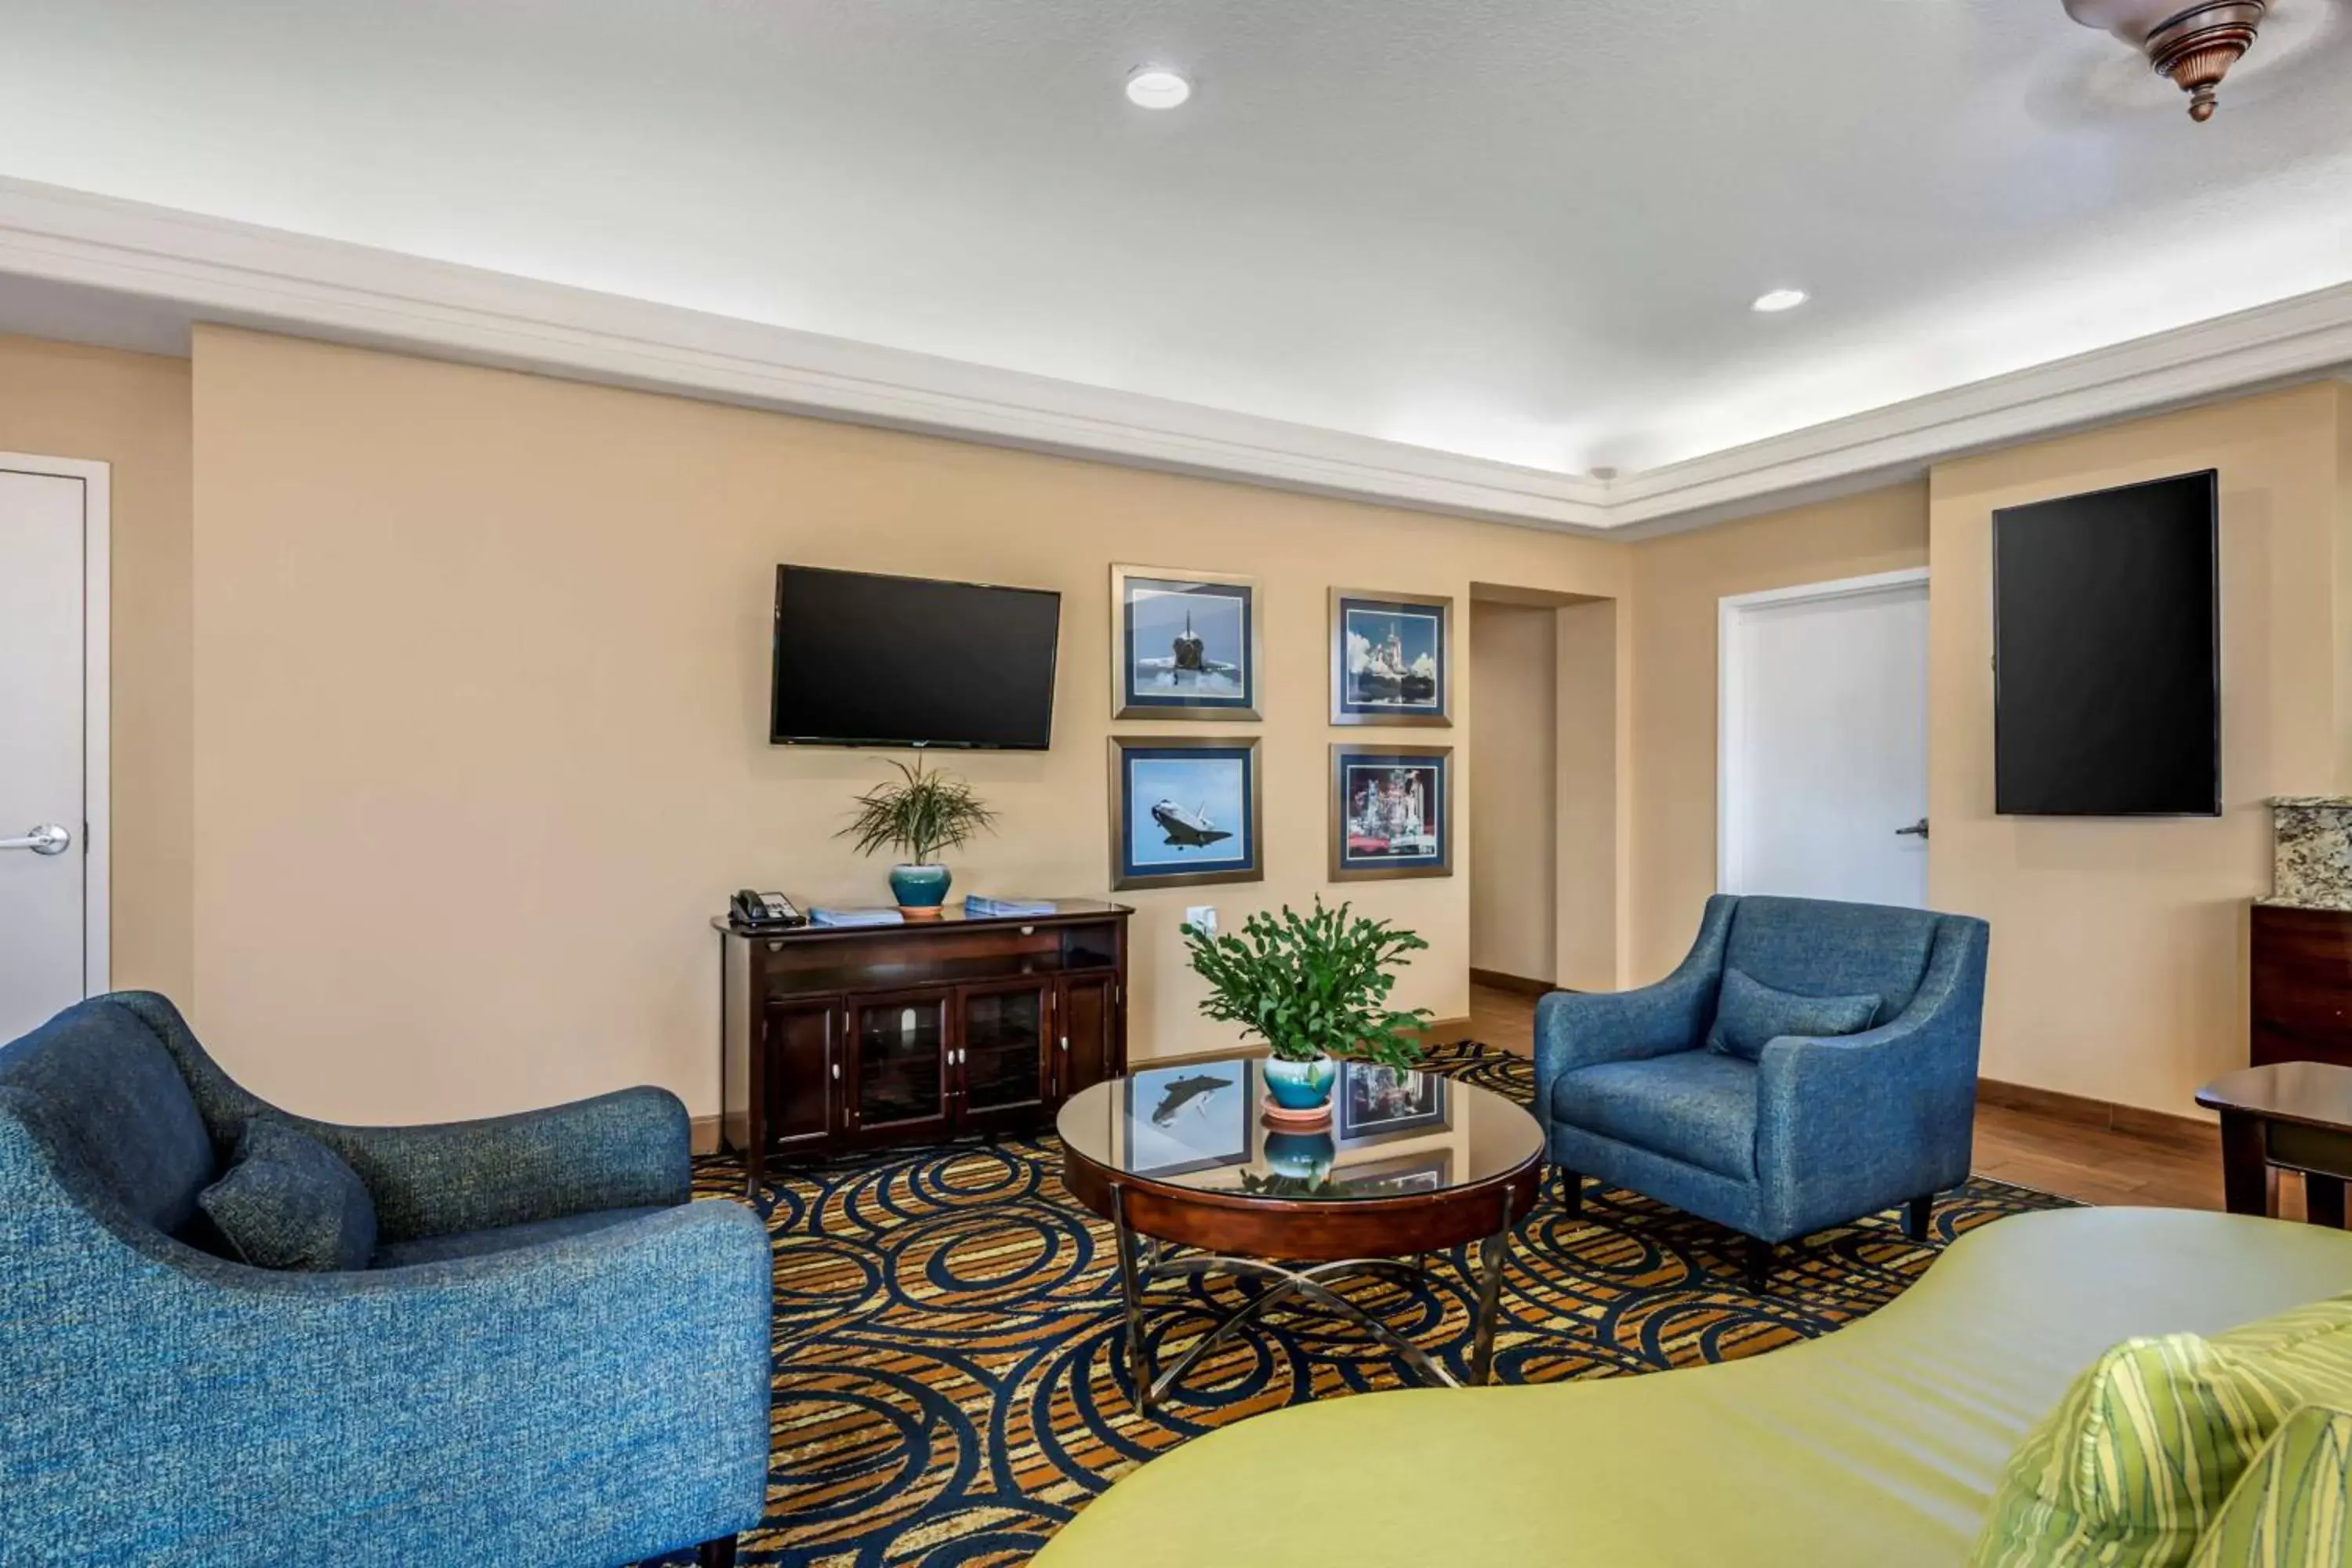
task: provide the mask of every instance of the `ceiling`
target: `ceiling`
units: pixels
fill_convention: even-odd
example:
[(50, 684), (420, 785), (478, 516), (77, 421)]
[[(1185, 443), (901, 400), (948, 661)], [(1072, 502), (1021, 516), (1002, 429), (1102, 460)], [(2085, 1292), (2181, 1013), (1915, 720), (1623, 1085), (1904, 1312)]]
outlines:
[[(2118, 42), (2068, 21), (2057, 0), (1727, 0), (1652, 6), (1572, 0), (383, 0), (325, 5), (291, 0), (0, 0), (0, 175), (831, 336), (1563, 474), (1649, 469), (2352, 279), (2352, 26), (2342, 0), (2283, 0), (2205, 127)], [(1145, 60), (1181, 66), (1197, 86), (1186, 108), (1156, 115), (1124, 101), (1120, 79)], [(1754, 295), (1790, 284), (1813, 300), (1780, 317), (1750, 312)]]

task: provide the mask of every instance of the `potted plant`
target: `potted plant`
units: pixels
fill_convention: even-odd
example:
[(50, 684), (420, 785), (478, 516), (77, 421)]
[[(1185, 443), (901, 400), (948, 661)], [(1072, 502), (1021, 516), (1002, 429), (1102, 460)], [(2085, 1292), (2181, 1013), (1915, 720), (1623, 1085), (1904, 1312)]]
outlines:
[(981, 802), (967, 781), (951, 773), (925, 770), (919, 754), (913, 768), (891, 759), (902, 780), (878, 784), (858, 797), (856, 816), (835, 836), (853, 837), (859, 851), (868, 856), (884, 847), (896, 847), (908, 858), (892, 868), (888, 879), (895, 901), (903, 914), (911, 919), (938, 918), (952, 878), (937, 858), (942, 851), (963, 846), (981, 830), (993, 831), (995, 815)]
[(1238, 935), (1209, 935), (1188, 922), (1181, 927), (1192, 966), (1211, 986), (1199, 1009), (1207, 1016), (1241, 1025), (1245, 1034), (1262, 1037), (1272, 1050), (1264, 1070), (1269, 1092), (1281, 1109), (1310, 1111), (1327, 1105), (1337, 1076), (1336, 1058), (1354, 1058), (1408, 1070), (1420, 1055), (1419, 1032), (1429, 1009), (1396, 1010), (1386, 1005), (1395, 981), (1391, 970), (1430, 944), (1413, 932), (1353, 914), (1349, 903), (1328, 910), (1318, 896), (1309, 916), (1285, 906), (1278, 916), (1262, 911), (1250, 915)]

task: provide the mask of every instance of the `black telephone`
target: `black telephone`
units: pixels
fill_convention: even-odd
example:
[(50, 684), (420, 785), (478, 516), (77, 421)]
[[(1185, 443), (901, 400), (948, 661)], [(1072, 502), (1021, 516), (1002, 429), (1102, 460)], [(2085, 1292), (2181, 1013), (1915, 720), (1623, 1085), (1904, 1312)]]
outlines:
[(740, 929), (754, 931), (771, 931), (800, 928), (807, 923), (806, 919), (786, 897), (779, 892), (761, 892), (747, 889), (738, 891), (730, 900), (730, 922)]

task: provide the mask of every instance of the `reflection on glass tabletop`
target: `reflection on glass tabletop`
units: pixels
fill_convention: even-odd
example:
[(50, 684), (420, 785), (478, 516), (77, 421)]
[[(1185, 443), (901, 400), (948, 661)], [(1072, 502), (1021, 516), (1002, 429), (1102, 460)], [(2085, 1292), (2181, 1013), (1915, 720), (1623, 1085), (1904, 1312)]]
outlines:
[(1528, 1111), (1500, 1094), (1434, 1073), (1402, 1071), (1363, 1062), (1341, 1062), (1328, 1123), (1309, 1130), (1276, 1125), (1263, 1115), (1266, 1094), (1261, 1057), (1154, 1066), (1090, 1087), (1070, 1100), (1057, 1120), (1066, 1145), (1096, 1165), (1150, 1181), (1198, 1190), (1274, 1199), (1358, 1201), (1420, 1195), (1482, 1184), (1516, 1173), (1541, 1152), (1540, 1130)]

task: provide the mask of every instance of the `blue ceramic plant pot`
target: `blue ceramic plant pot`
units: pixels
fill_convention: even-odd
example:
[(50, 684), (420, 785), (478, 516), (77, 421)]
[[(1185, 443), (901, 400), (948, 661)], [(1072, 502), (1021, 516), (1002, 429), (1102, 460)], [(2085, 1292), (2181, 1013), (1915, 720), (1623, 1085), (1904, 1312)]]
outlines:
[(1270, 1058), (1263, 1063), (1263, 1074), (1268, 1091), (1278, 1106), (1290, 1110), (1311, 1110), (1328, 1104), (1338, 1075), (1338, 1064), (1329, 1057), (1318, 1057), (1304, 1062)]
[(938, 913), (944, 901), (951, 880), (948, 868), (934, 864), (898, 864), (890, 870), (888, 880), (896, 903), (903, 912), (911, 916)]

